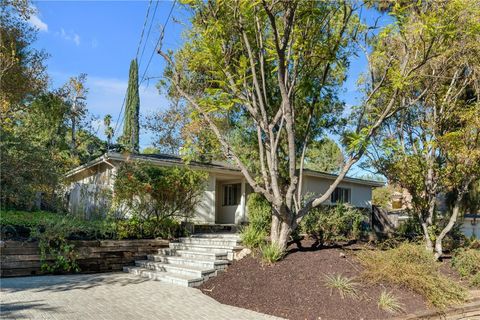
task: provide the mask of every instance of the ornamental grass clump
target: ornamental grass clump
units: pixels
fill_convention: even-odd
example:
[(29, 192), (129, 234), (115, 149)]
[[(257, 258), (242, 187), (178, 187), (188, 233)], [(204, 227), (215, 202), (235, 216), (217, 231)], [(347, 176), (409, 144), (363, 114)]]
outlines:
[(439, 308), (444, 308), (454, 304), (458, 304), (464, 302), (467, 297), (466, 289), (447, 277), (441, 274), (439, 270), (440, 265), (434, 260), (434, 256), (426, 250), (423, 246), (410, 243), (405, 243), (394, 249), (382, 251), (363, 251), (357, 255), (361, 263), (365, 268), (364, 275), (367, 279), (376, 282), (385, 281), (405, 287), (424, 296), (427, 301), (432, 305)]
[(378, 304), (378, 308), (385, 311), (393, 314), (394, 313), (404, 312), (404, 308), (403, 304), (399, 302), (397, 298), (392, 293), (385, 290), (383, 290), (379, 298)]
[(280, 246), (277, 245), (273, 243), (269, 243), (262, 246), (261, 249), (262, 258), (263, 262), (267, 263), (268, 264), (272, 264), (280, 260), (284, 257), (285, 253)]
[(345, 277), (340, 274), (330, 274), (325, 276), (325, 282), (326, 286), (330, 288), (331, 290), (330, 294), (332, 294), (334, 289), (338, 290), (339, 293), (342, 299), (348, 296), (354, 298), (358, 298), (357, 288), (359, 284), (353, 280), (354, 278)]

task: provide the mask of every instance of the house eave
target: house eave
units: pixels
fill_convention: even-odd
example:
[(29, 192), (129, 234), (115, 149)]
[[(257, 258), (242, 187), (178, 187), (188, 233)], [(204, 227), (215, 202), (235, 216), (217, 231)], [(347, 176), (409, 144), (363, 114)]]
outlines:
[[(346, 182), (356, 184), (369, 186), (373, 188), (381, 187), (385, 186), (385, 183), (383, 182), (376, 181), (350, 177), (344, 177), (341, 182)], [(304, 175), (306, 176), (322, 178), (330, 180), (335, 180), (338, 176), (339, 175), (322, 172), (305, 169), (304, 170)]]

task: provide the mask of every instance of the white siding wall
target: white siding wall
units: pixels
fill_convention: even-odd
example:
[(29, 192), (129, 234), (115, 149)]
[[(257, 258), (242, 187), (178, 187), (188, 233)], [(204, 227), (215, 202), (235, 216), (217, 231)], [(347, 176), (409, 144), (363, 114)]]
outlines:
[(201, 203), (197, 207), (195, 215), (192, 221), (198, 223), (215, 224), (215, 206), (216, 192), (215, 187), (216, 183), (216, 179), (214, 174), (209, 174), (205, 192), (204, 191), (204, 196)]
[(88, 219), (94, 215), (99, 216), (105, 216), (110, 206), (110, 196), (113, 189), (114, 176), (117, 169), (107, 165), (98, 165), (94, 171), (89, 172), (91, 175), (86, 175), (78, 180), (70, 184), (67, 191), (69, 195), (69, 211), (74, 214)]
[[(345, 182), (341, 182), (338, 187), (348, 188), (350, 189), (351, 199), (351, 204), (356, 207), (363, 208), (371, 208), (372, 188), (369, 186)], [(308, 198), (315, 195), (316, 196), (323, 194), (329, 187), (333, 180), (328, 180), (324, 178), (305, 176), (303, 180), (303, 186), (302, 193)], [(330, 198), (324, 204), (330, 204)]]

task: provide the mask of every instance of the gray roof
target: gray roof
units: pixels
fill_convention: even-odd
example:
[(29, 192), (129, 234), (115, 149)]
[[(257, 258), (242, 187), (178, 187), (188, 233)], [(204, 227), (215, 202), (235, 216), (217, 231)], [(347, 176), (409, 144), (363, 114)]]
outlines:
[[(78, 173), (101, 163), (108, 162), (108, 160), (122, 161), (133, 160), (155, 162), (153, 163), (168, 165), (174, 165), (187, 164), (190, 166), (201, 169), (228, 172), (232, 173), (233, 172), (240, 173), (239, 168), (231, 164), (225, 162), (215, 161), (207, 162), (193, 161), (186, 163), (180, 156), (168, 154), (132, 154), (113, 152), (107, 152), (104, 155), (85, 164), (73, 169), (66, 173), (66, 177), (71, 177)], [(346, 182), (365, 185), (373, 187), (380, 187), (384, 186), (384, 182), (363, 179), (346, 176), (342, 181)], [(304, 173), (306, 176), (317, 177), (332, 180), (336, 179), (338, 175), (319, 171), (304, 169)]]

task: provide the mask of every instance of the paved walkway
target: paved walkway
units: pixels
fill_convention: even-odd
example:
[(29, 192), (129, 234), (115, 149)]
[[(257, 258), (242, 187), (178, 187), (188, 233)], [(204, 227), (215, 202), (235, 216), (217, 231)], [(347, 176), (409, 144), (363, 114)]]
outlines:
[(197, 289), (181, 287), (144, 279), (123, 273), (56, 276), (44, 276), (9, 278), (0, 279), (0, 319), (112, 319), (182, 319), (275, 319), (272, 317), (248, 310), (222, 304), (203, 294)]

